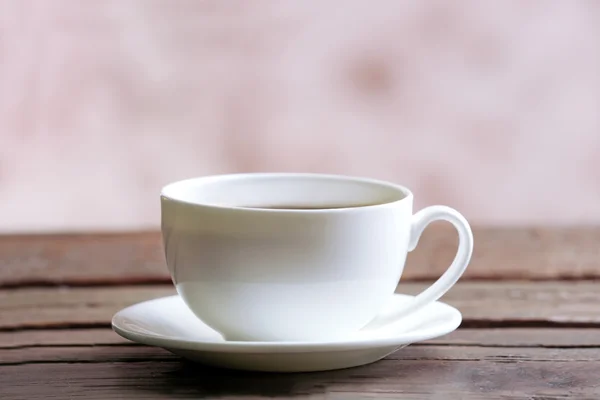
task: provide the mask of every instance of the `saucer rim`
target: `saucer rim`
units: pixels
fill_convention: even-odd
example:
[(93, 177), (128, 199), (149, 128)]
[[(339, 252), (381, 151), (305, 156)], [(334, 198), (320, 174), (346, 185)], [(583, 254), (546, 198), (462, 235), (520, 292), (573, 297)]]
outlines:
[[(169, 349), (193, 351), (240, 353), (312, 352), (317, 351), (348, 351), (366, 348), (378, 348), (400, 346), (431, 339), (445, 335), (457, 329), (462, 321), (462, 315), (458, 309), (440, 301), (433, 302), (436, 306), (444, 308), (450, 317), (432, 328), (420, 329), (410, 329), (392, 336), (378, 337), (372, 337), (366, 336), (362, 338), (344, 339), (333, 341), (314, 342), (302, 341), (267, 341), (263, 342), (253, 341), (221, 341), (223, 342), (193, 340), (146, 333), (135, 332), (127, 328), (125, 323), (121, 322), (132, 309), (154, 302), (163, 302), (180, 296), (172, 295), (144, 301), (124, 308), (116, 313), (111, 320), (112, 329), (122, 337), (137, 343)], [(395, 292), (394, 296), (415, 297)]]

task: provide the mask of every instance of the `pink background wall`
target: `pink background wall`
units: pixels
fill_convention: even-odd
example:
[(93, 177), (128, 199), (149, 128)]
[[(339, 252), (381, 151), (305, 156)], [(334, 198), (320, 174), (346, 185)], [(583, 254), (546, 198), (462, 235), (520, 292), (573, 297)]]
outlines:
[(459, 208), (474, 224), (561, 224), (600, 223), (600, 1), (320, 1), (252, 1), (238, 0), (158, 1), (0, 0), (0, 231), (133, 229), (159, 226), (158, 192), (166, 182), (196, 175), (242, 171), (313, 171), (353, 174), (388, 179), (412, 187), (419, 207), (439, 202)]

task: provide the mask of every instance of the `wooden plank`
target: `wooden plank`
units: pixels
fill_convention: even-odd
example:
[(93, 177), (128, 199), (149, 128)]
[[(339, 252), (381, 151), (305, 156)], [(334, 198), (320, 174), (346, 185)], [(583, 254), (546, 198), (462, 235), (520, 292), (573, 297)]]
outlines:
[[(69, 284), (78, 285), (152, 283), (168, 283), (169, 279), (161, 246), (160, 234), (156, 232), (126, 234), (28, 235), (10, 235), (0, 236), (0, 286)], [(475, 248), (472, 262), (465, 275), (465, 279), (534, 279), (538, 280), (600, 278), (600, 227), (494, 228), (474, 226)], [(409, 255), (404, 280), (422, 280), (435, 278), (447, 267), (455, 253), (457, 239), (454, 231), (443, 223), (436, 223), (426, 230), (417, 249)]]
[[(537, 347), (560, 348), (595, 347), (600, 348), (600, 328), (507, 328), (475, 329), (462, 328), (448, 335), (415, 345), (458, 346), (504, 347)], [(138, 345), (119, 336), (109, 328), (49, 330), (42, 329), (17, 331), (0, 332), (0, 351), (5, 350), (32, 347), (100, 346), (104, 345), (113, 346)]]
[[(464, 319), (472, 325), (480, 320), (484, 326), (486, 322), (493, 323), (497, 322), (513, 323), (519, 327), (525, 327), (524, 322), (541, 322), (558, 324), (591, 326), (600, 322), (600, 315), (598, 283), (593, 281), (555, 281), (533, 282), (520, 281), (482, 282), (468, 282), (460, 282), (447, 293), (441, 300), (458, 308), (463, 314)], [(398, 287), (398, 292), (410, 294), (417, 294), (429, 284), (401, 283)]]
[[(560, 326), (575, 327), (600, 327), (600, 293), (597, 289), (597, 282), (581, 281), (555, 282), (520, 282), (461, 282), (446, 295), (443, 300), (457, 307), (464, 315), (463, 327), (491, 327), (495, 326), (516, 327)], [(58, 291), (54, 288), (0, 289), (0, 330), (31, 328), (64, 327), (107, 327), (113, 314), (122, 308), (140, 301), (172, 294), (174, 290), (171, 285), (131, 286), (88, 288), (64, 288)], [(399, 293), (417, 293), (427, 285), (421, 283), (404, 283), (399, 286)]]
[(109, 362), (130, 362), (156, 360), (176, 360), (180, 358), (174, 355), (165, 350), (153, 347), (139, 346), (111, 346), (102, 345), (98, 346), (62, 346), (40, 347), (31, 347), (0, 350), (0, 365), (13, 365), (27, 363), (86, 362), (96, 363)]
[(595, 347), (600, 349), (600, 329), (596, 328), (503, 328), (481, 329), (466, 329), (462, 328), (450, 334), (433, 340), (422, 343), (425, 345), (443, 345), (466, 346), (495, 347), (536, 347), (559, 348)]
[[(501, 280), (499, 279), (526, 280), (591, 279), (600, 277), (600, 227), (585, 227), (551, 227), (537, 228), (515, 227), (473, 227), (475, 245), (472, 259), (463, 279)], [(414, 280), (433, 279), (438, 277), (445, 271), (455, 254), (458, 240), (454, 229), (443, 223), (433, 223), (424, 233), (415, 251), (409, 254), (404, 275), (406, 279)]]
[[(600, 348), (539, 348), (521, 347), (517, 349), (501, 347), (447, 346), (432, 345), (428, 346), (411, 346), (401, 350), (387, 357), (388, 360), (417, 360), (421, 359), (440, 360), (478, 360), (553, 361), (558, 362), (581, 361), (595, 361), (600, 362)], [(180, 358), (163, 349), (153, 347), (139, 346), (56, 346), (52, 347), (38, 347), (22, 348), (0, 351), (0, 365), (12, 365), (30, 363), (48, 363), (67, 362), (80, 363), (125, 362), (134, 362), (154, 360), (179, 360)]]
[(428, 347), (411, 346), (396, 353), (379, 362), (357, 368), (317, 373), (293, 374), (270, 374), (241, 372), (213, 369), (181, 361), (158, 349), (106, 347), (87, 352), (62, 353), (52, 364), (34, 362), (17, 365), (0, 365), (0, 398), (21, 399), (74, 398), (83, 395), (87, 399), (126, 398), (199, 398), (204, 397), (235, 398), (256, 398), (326, 396), (332, 398), (399, 397), (417, 399), (560, 399), (565, 398), (592, 399), (600, 396), (600, 383), (597, 378), (600, 367), (600, 349), (513, 349), (434, 346)]
[(122, 308), (140, 301), (174, 294), (176, 290), (170, 285), (160, 285), (156, 286), (130, 286), (87, 288), (62, 288), (58, 290), (54, 288), (8, 289), (0, 290), (0, 330), (51, 327), (56, 328), (109, 326), (112, 315)]
[(0, 236), (0, 285), (7, 286), (21, 285), (74, 284), (84, 285), (91, 284), (130, 284), (140, 282), (169, 282), (169, 277), (164, 262), (160, 234), (156, 232), (144, 232), (142, 233), (35, 235), (10, 235)]
[(133, 343), (116, 334), (112, 329), (108, 328), (84, 329), (53, 330), (39, 329), (34, 330), (14, 331), (0, 332), (0, 352), (4, 349), (9, 349), (31, 347), (56, 346), (84, 346), (107, 345), (128, 345)]

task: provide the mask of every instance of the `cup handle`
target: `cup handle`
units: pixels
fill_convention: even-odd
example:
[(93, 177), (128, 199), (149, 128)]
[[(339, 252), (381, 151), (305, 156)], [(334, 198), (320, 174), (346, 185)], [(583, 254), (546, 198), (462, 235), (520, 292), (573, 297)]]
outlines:
[(406, 306), (392, 312), (379, 315), (367, 325), (365, 329), (375, 328), (398, 320), (413, 312), (417, 311), (426, 305), (437, 300), (447, 292), (458, 280), (464, 272), (470, 260), (473, 249), (473, 237), (471, 229), (467, 221), (458, 211), (446, 206), (431, 206), (423, 209), (412, 216), (411, 230), (408, 247), (408, 251), (414, 250), (424, 229), (432, 222), (439, 220), (448, 221), (458, 230), (459, 240), (458, 249), (454, 259), (450, 266), (437, 281), (415, 297)]

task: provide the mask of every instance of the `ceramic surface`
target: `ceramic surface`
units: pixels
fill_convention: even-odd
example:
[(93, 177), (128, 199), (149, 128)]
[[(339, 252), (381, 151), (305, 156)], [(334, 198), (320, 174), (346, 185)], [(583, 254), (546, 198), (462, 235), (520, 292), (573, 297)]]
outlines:
[[(406, 317), (400, 322), (384, 325), (376, 329), (359, 331), (341, 340), (324, 342), (238, 342), (227, 341), (218, 333), (196, 318), (179, 296), (171, 296), (141, 303), (124, 309), (116, 314), (112, 321), (113, 329), (120, 335), (130, 340), (143, 344), (160, 347), (185, 358), (211, 366), (236, 369), (277, 372), (302, 372), (337, 369), (357, 366), (374, 362), (411, 343), (430, 339), (452, 332), (460, 325), (462, 317), (458, 310), (441, 302), (428, 303), (420, 312)], [(413, 296), (397, 295), (392, 297), (385, 307), (388, 312), (402, 307), (414, 300)]]
[[(467, 221), (455, 210), (441, 206), (428, 207), (413, 215), (413, 194), (405, 187), (370, 179), (318, 174), (256, 173), (205, 177), (176, 182), (165, 187), (162, 192), (162, 229), (167, 263), (178, 292), (193, 312), (207, 324), (231, 340), (263, 341), (334, 340), (362, 328), (369, 323), (374, 326), (396, 320), (436, 300), (452, 287), (465, 270), (472, 253), (473, 238)], [(380, 314), (382, 307), (392, 297), (402, 273), (407, 253), (414, 249), (422, 232), (429, 223), (436, 220), (449, 220), (457, 229), (460, 241), (458, 252), (451, 266), (436, 283), (392, 314)], [(263, 208), (280, 206), (315, 207), (320, 209), (287, 210)]]

